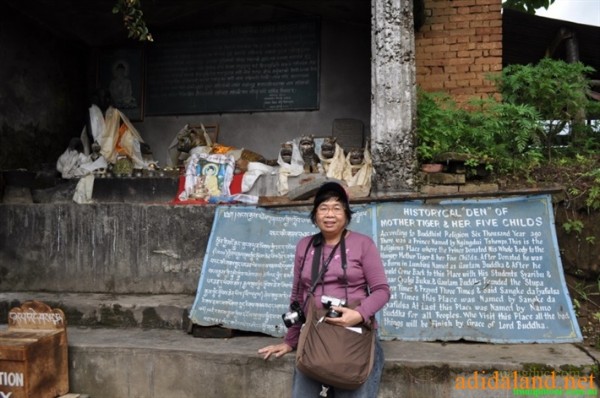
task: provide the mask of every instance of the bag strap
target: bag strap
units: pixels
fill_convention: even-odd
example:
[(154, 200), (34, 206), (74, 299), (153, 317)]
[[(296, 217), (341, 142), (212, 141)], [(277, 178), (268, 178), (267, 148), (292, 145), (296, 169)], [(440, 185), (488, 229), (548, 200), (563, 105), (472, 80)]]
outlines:
[(327, 272), (329, 264), (333, 258), (334, 254), (341, 243), (343, 238), (334, 246), (327, 260), (323, 262), (319, 273), (319, 268), (321, 261), (322, 247), (324, 243), (322, 240), (316, 248), (313, 256), (312, 271), (312, 283), (311, 288), (309, 292), (312, 296), (318, 284), (322, 279), (325, 273)]
[(319, 268), (322, 252), (322, 240), (315, 248), (313, 256), (312, 266), (311, 279), (311, 288), (309, 292), (311, 294), (315, 291), (316, 283), (319, 278)]
[[(305, 263), (306, 257), (311, 246), (313, 246), (316, 241), (317, 243), (317, 239), (321, 234), (319, 233), (312, 236), (305, 250), (304, 255), (300, 269), (299, 276), (299, 277), (296, 284), (296, 294), (298, 294), (300, 285), (301, 277)], [(295, 297), (296, 300), (298, 300), (298, 297)]]

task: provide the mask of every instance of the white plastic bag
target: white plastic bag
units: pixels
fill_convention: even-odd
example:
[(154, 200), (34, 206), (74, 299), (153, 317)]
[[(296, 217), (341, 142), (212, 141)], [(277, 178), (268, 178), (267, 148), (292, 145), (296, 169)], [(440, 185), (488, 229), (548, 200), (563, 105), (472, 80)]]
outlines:
[(91, 171), (81, 167), (84, 164), (91, 163), (91, 159), (86, 155), (74, 149), (69, 148), (58, 158), (56, 166), (57, 171), (61, 173), (62, 178), (67, 179), (84, 176), (92, 172)]

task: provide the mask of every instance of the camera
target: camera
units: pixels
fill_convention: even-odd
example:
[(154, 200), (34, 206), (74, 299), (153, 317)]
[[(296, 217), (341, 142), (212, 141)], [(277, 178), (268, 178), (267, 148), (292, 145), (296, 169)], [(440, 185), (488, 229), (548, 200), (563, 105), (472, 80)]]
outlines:
[(332, 307), (336, 306), (337, 307), (346, 307), (346, 300), (340, 299), (333, 297), (325, 295), (321, 297), (321, 302), (328, 311), (325, 317), (336, 318), (341, 317), (341, 313), (335, 311)]
[(299, 322), (302, 324), (306, 321), (305, 315), (300, 305), (297, 301), (293, 301), (290, 306), (290, 311), (282, 314), (282, 318), (286, 327), (289, 328), (295, 324)]

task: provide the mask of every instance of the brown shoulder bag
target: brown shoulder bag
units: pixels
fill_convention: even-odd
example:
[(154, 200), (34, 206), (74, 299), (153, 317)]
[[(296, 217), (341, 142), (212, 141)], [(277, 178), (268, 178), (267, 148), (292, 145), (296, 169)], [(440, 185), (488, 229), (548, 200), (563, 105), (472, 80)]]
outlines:
[[(368, 378), (374, 363), (376, 331), (371, 327), (363, 324), (350, 328), (333, 325), (324, 321), (327, 311), (326, 309), (318, 309), (314, 300), (314, 291), (318, 283), (319, 278), (315, 271), (318, 267), (318, 253), (314, 253), (317, 260), (313, 262), (313, 284), (306, 304), (307, 310), (306, 323), (302, 326), (296, 356), (296, 366), (303, 374), (328, 386), (351, 390), (359, 388)], [(347, 288), (346, 269), (346, 260), (344, 238), (341, 239), (341, 249), (342, 265)], [(328, 261), (324, 263), (321, 272), (321, 277), (326, 271), (332, 255)], [(370, 325), (374, 325), (374, 319), (371, 319)]]

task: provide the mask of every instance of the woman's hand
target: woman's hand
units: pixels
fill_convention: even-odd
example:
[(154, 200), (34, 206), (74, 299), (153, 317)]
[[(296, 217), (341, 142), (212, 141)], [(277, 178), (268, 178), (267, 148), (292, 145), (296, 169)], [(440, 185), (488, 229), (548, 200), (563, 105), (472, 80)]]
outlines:
[(258, 350), (258, 353), (263, 356), (263, 359), (266, 360), (272, 355), (276, 358), (278, 358), (294, 350), (291, 347), (285, 343), (279, 343), (281, 344), (267, 346)]
[(349, 308), (333, 306), (333, 310), (334, 310), (342, 315), (341, 317), (333, 318), (326, 317), (325, 320), (328, 323), (340, 326), (349, 327), (355, 326), (364, 322), (361, 314), (357, 311)]

